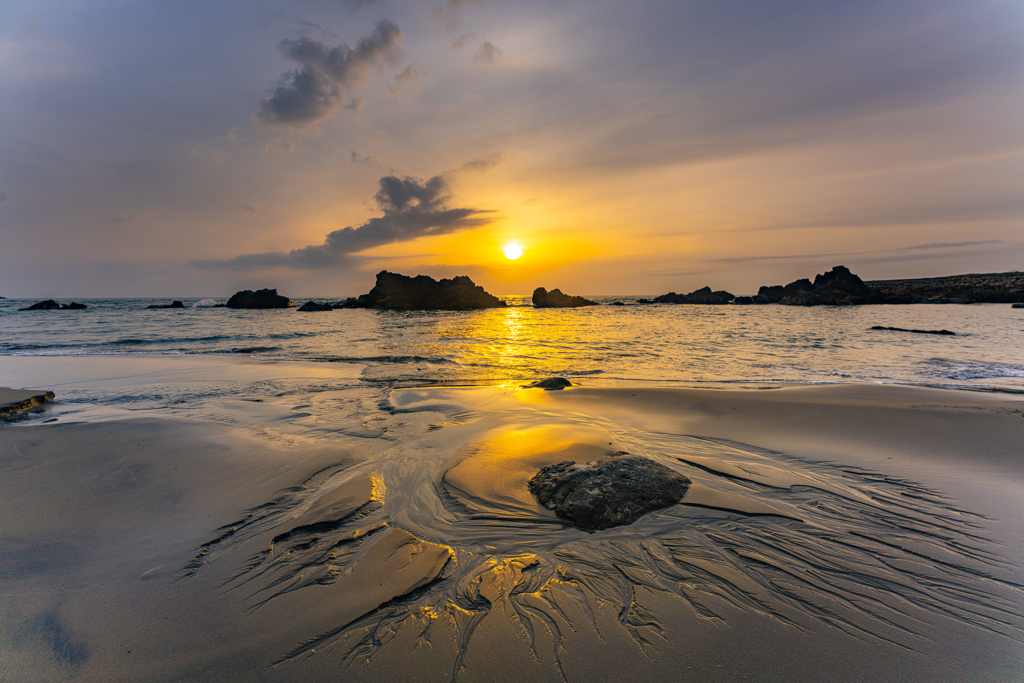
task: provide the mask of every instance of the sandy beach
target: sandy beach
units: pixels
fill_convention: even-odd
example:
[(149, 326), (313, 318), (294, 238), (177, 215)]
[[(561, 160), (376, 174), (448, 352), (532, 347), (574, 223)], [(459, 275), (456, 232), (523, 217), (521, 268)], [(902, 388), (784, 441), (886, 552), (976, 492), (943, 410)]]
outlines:
[[(617, 680), (626, 675), (647, 680), (1008, 681), (1024, 669), (1024, 462), (1024, 400), (1013, 395), (890, 386), (844, 385), (741, 390), (579, 387), (556, 392), (510, 386), (392, 389), (361, 425), (326, 439), (308, 417), (326, 413), (286, 397), (251, 403), (251, 419), (234, 425), (178, 417), (45, 422), (48, 409), (0, 428), (0, 518), (4, 519), (0, 555), (0, 679), (7, 681)], [(525, 482), (542, 466), (569, 459), (592, 463), (622, 451), (649, 457), (689, 477), (694, 483), (681, 502), (626, 526), (590, 533), (568, 526), (528, 493)]]

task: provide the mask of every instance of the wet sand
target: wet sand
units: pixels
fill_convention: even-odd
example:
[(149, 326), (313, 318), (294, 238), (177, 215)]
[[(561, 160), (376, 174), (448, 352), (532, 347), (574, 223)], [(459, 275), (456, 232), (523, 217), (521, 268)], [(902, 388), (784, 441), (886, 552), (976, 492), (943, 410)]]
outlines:
[[(339, 417), (302, 397), (212, 407), (237, 427), (209, 421), (145, 418), (0, 427), (0, 680), (440, 681), (787, 680), (1007, 681), (1024, 669), (1024, 401), (1016, 396), (900, 387), (850, 385), (753, 390), (574, 388), (559, 392), (505, 387), (396, 389)], [(648, 514), (632, 525), (588, 533), (566, 525), (524, 490), (536, 469), (561, 460), (598, 461), (620, 451), (647, 456), (690, 477), (694, 484), (678, 505)]]

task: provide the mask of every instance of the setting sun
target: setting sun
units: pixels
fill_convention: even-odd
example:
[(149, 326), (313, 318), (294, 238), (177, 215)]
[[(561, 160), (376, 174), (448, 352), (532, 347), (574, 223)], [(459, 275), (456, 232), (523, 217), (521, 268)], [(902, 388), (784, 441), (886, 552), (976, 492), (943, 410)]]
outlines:
[(503, 252), (506, 258), (511, 260), (515, 260), (521, 257), (523, 253), (523, 248), (517, 243), (511, 243), (503, 246)]

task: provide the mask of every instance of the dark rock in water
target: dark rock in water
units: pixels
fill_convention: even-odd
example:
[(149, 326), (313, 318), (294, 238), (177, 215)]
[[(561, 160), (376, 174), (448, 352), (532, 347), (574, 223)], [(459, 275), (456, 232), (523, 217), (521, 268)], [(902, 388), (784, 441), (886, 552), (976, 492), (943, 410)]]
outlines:
[(568, 380), (560, 377), (554, 377), (536, 381), (527, 385), (524, 384), (522, 388), (541, 388), (547, 390), (560, 390), (572, 386)]
[(47, 301), (42, 301), (25, 308), (19, 309), (21, 311), (50, 310), (60, 309), (61, 305), (53, 300), (45, 300)]
[(171, 304), (159, 305), (150, 305), (146, 307), (149, 309), (180, 309), (184, 308), (183, 302), (178, 300), (174, 300)]
[(622, 302), (620, 301), (616, 301), (612, 302), (608, 305), (615, 306), (622, 306), (626, 305)]
[(652, 300), (644, 298), (638, 298), (635, 303), (638, 304), (645, 305), (655, 303)]
[(723, 291), (713, 291), (706, 286), (688, 294), (677, 294), (673, 292), (656, 297), (652, 302), (657, 303), (686, 304), (721, 305), (730, 303), (734, 300), (735, 296), (729, 292)]
[(322, 304), (311, 301), (308, 301), (296, 310), (304, 312), (316, 312), (331, 311), (335, 308), (329, 304)]
[(505, 307), (507, 303), (492, 296), (465, 275), (438, 281), (423, 275), (411, 277), (382, 270), (376, 277), (376, 284), (370, 292), (355, 299), (349, 299), (344, 303), (343, 308), (377, 308), (397, 310), (464, 310)]
[(754, 298), (747, 296), (736, 296), (732, 303), (738, 305), (751, 305), (755, 303)]
[(262, 289), (257, 291), (247, 290), (239, 291), (227, 301), (226, 307), (244, 309), (262, 309), (285, 308), (294, 306), (288, 298), (278, 294), (276, 289)]
[(73, 302), (69, 305), (62, 305), (52, 299), (38, 302), (26, 308), (18, 309), (21, 311), (54, 310), (83, 310), (89, 307), (84, 304)]
[(549, 292), (543, 287), (539, 287), (533, 292), (532, 301), (534, 306), (540, 308), (557, 308), (591, 306), (598, 304), (581, 296), (574, 296), (563, 294), (559, 289), (555, 289)]
[(648, 458), (626, 454), (622, 454), (599, 464), (578, 465), (573, 461), (566, 461), (542, 468), (528, 483), (528, 488), (543, 506), (554, 511), (561, 518), (571, 522), (578, 528), (591, 531), (632, 523), (646, 513), (676, 504), (683, 498), (691, 483), (688, 478)]
[(853, 305), (873, 303), (883, 303), (884, 298), (880, 292), (867, 286), (861, 279), (844, 266), (840, 265), (825, 273), (817, 275), (813, 282), (805, 278), (794, 281), (784, 286), (760, 286), (757, 296), (752, 297), (754, 303), (778, 303), (786, 305), (811, 306), (824, 305)]
[(1024, 303), (1020, 302), (1016, 303), (1015, 303), (1010, 307), (1017, 309), (1024, 308)]
[(931, 330), (909, 329), (896, 327), (872, 326), (870, 330), (877, 330), (896, 331), (922, 334), (945, 335), (955, 335), (955, 332), (943, 329), (941, 330)]

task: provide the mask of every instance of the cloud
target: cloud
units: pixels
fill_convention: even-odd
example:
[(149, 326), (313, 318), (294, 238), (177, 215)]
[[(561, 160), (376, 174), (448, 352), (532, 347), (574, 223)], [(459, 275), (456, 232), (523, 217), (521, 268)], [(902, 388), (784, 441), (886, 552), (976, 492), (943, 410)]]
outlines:
[(469, 161), (462, 166), (462, 170), (480, 172), (485, 172), (500, 165), (504, 161), (501, 152), (493, 152), (485, 155), (479, 158)]
[(360, 8), (366, 5), (373, 4), (383, 1), (381, 0), (339, 0), (340, 4), (351, 9), (356, 9)]
[(327, 119), (339, 108), (357, 110), (362, 100), (352, 92), (366, 82), (373, 70), (397, 59), (400, 53), (398, 44), (402, 36), (402, 30), (394, 23), (385, 20), (380, 22), (370, 34), (360, 39), (354, 49), (345, 44), (330, 48), (320, 41), (304, 36), (294, 40), (285, 39), (279, 45), (286, 57), (299, 63), (302, 67), (285, 74), (269, 98), (262, 101), (256, 116), (265, 124), (301, 127)]
[(472, 60), (477, 63), (488, 64), (496, 64), (501, 58), (502, 54), (501, 50), (494, 45), (490, 41), (486, 41), (479, 46)]
[(287, 141), (279, 137), (270, 142), (266, 143), (262, 149), (261, 154), (265, 154), (273, 152), (290, 153), (294, 151), (295, 147), (294, 141), (288, 140)]
[(244, 211), (252, 213), (256, 213), (262, 210), (262, 207), (257, 204), (245, 204), (241, 206)]
[(0, 203), (4, 203), (8, 200), (8, 196), (6, 192), (0, 192)]
[(446, 234), (487, 224), (486, 211), (469, 208), (448, 208), (451, 195), (443, 176), (435, 176), (424, 182), (408, 177), (386, 176), (380, 179), (380, 188), (374, 197), (383, 215), (371, 219), (359, 227), (348, 227), (328, 233), (323, 244), (312, 245), (286, 252), (275, 252), (241, 255), (231, 259), (191, 260), (188, 264), (199, 269), (218, 270), (243, 270), (273, 267), (314, 270), (332, 269), (352, 261), (352, 255), (382, 245), (411, 241), (421, 237)]
[(375, 162), (377, 158), (376, 156), (365, 156), (361, 155), (353, 150), (350, 150), (350, 159), (351, 163), (360, 165)]
[(477, 38), (477, 34), (471, 30), (458, 36), (452, 43), (452, 48), (457, 50), (462, 49)]
[(421, 64), (418, 59), (411, 63), (403, 70), (395, 75), (395, 80), (399, 85), (418, 81), (426, 78), (428, 74), (426, 70)]

